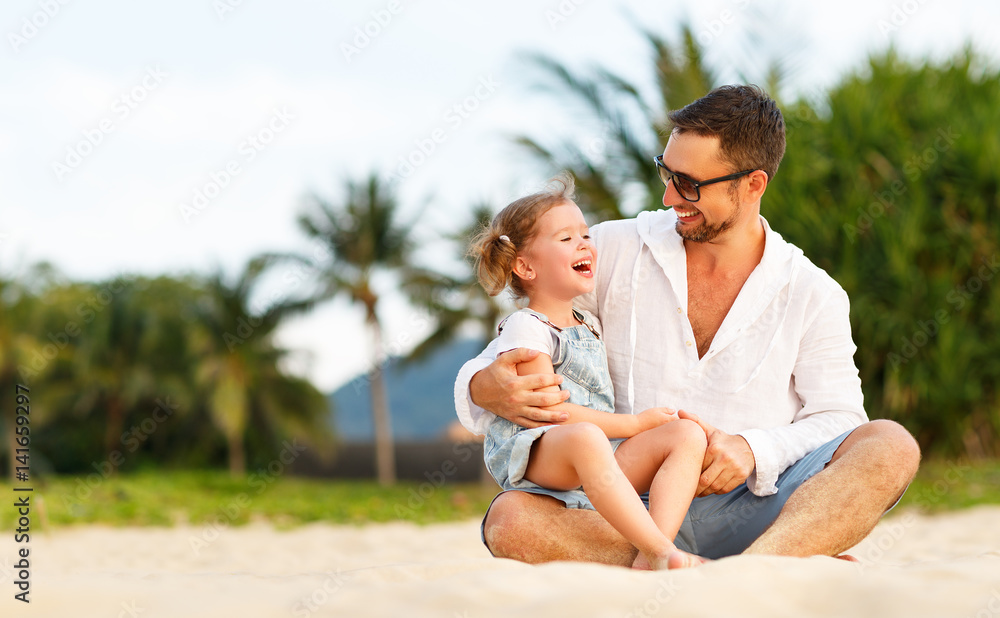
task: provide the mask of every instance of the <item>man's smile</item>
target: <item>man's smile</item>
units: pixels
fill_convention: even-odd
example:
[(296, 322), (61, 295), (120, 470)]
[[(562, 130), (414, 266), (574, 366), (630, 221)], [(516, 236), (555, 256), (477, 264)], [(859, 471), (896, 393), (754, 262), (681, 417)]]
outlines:
[(677, 206), (674, 206), (673, 209), (679, 220), (686, 223), (692, 222), (694, 220), (702, 213), (696, 209), (689, 209)]

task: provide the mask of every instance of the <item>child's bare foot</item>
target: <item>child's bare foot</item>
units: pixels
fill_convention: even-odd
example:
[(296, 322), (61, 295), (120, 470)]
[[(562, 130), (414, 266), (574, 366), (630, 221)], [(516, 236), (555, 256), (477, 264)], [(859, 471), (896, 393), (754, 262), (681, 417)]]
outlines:
[(694, 567), (709, 561), (699, 556), (682, 551), (675, 547), (665, 553), (647, 555), (640, 551), (637, 555), (632, 565), (631, 569), (644, 570), (662, 570)]
[(631, 567), (632, 569), (641, 570), (652, 570), (649, 562), (646, 558), (644, 554), (640, 551), (637, 555)]
[(678, 550), (670, 554), (667, 561), (668, 568), (672, 569), (687, 568), (697, 566), (708, 562), (708, 560), (699, 556)]
[(637, 555), (631, 567), (632, 569), (641, 570), (652, 570), (651, 566), (645, 555), (640, 551)]
[(633, 568), (643, 568), (647, 570), (666, 570), (670, 568), (669, 563), (671, 557), (679, 551), (675, 549), (661, 554), (652, 554), (646, 556), (640, 552), (639, 556), (636, 561), (638, 564), (640, 556), (644, 559), (640, 567), (636, 567), (634, 562)]

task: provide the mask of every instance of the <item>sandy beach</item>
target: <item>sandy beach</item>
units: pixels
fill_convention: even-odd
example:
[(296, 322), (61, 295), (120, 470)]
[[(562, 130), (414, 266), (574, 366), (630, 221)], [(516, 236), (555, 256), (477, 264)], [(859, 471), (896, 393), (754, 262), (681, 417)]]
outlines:
[(358, 527), (311, 525), (282, 532), (265, 523), (217, 530), (196, 527), (116, 529), (88, 526), (32, 535), (30, 547), (30, 606), (14, 600), (16, 548), (11, 534), (0, 539), (0, 615), (60, 617), (339, 616), (431, 616), (457, 618), (488, 616), (863, 616), (1000, 617), (1000, 507), (992, 506), (933, 516), (900, 511), (885, 519), (870, 537), (852, 551), (863, 562), (856, 564), (826, 558), (732, 557), (686, 571), (651, 573), (590, 564), (558, 563), (536, 566), (492, 558), (478, 540), (478, 521), (425, 526), (397, 523)]

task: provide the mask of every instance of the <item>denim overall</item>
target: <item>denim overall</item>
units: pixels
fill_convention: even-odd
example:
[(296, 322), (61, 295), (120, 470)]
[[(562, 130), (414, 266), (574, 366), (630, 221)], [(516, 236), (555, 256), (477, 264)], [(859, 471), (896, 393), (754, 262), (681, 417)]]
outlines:
[[(605, 346), (582, 314), (574, 309), (574, 317), (585, 323), (576, 326), (561, 328), (555, 326), (542, 314), (524, 308), (524, 310), (552, 328), (556, 341), (552, 359), (554, 371), (564, 377), (561, 388), (570, 392), (569, 402), (600, 411), (614, 413), (614, 393), (607, 362)], [(545, 489), (523, 478), (533, 442), (556, 424), (528, 429), (497, 416), (487, 430), (484, 445), (484, 459), (491, 474), (504, 491), (514, 489), (553, 496), (563, 502), (570, 508), (593, 508), (581, 489), (562, 491)], [(611, 440), (613, 448), (617, 447), (624, 439)]]

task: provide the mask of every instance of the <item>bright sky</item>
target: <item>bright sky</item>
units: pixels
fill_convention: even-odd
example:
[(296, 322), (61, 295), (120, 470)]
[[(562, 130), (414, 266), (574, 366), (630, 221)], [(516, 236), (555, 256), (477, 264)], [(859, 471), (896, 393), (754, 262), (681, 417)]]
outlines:
[[(19, 277), (31, 263), (46, 259), (72, 279), (107, 279), (122, 273), (238, 272), (250, 257), (265, 251), (312, 251), (294, 223), (308, 191), (338, 200), (345, 178), (398, 171), (401, 159), (423, 146), (428, 155), (398, 186), (405, 217), (424, 212), (415, 232), (426, 245), (465, 222), (471, 205), (486, 198), (498, 206), (540, 186), (548, 175), (510, 145), (509, 135), (523, 132), (544, 140), (587, 129), (572, 107), (536, 90), (520, 52), (543, 52), (575, 67), (603, 65), (648, 87), (648, 54), (634, 24), (675, 39), (679, 22), (687, 19), (709, 51), (709, 61), (729, 81), (755, 77), (770, 56), (788, 60), (790, 94), (810, 94), (893, 42), (908, 55), (948, 56), (970, 40), (991, 58), (1000, 58), (1000, 42), (992, 31), (1000, 19), (1000, 3), (992, 1), (845, 0), (835, 4), (753, 0), (711, 0), (698, 3), (576, 0), (473, 3), (439, 0), (356, 0), (349, 2), (234, 0), (115, 1), (8, 0), (0, 13), (2, 96), (0, 100), (0, 185), (5, 215), (0, 223), (0, 271)], [(279, 333), (282, 344), (302, 351), (291, 366), (328, 391), (366, 369), (368, 344), (360, 312), (338, 300), (290, 323)], [(422, 319), (387, 284), (382, 314), (389, 346), (404, 350), (419, 338)], [(293, 295), (297, 291), (275, 282), (269, 296)], [(427, 260), (444, 261), (443, 252), (423, 251)]]

